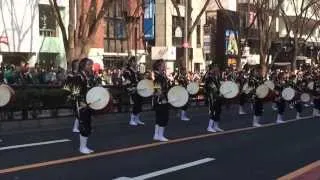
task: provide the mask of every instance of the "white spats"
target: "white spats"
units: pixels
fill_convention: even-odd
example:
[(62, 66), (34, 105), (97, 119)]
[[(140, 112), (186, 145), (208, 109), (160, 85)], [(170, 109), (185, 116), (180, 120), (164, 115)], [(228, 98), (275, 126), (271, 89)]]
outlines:
[(187, 117), (187, 115), (186, 111), (182, 110), (181, 113), (181, 120), (184, 121), (188, 121), (191, 119)]
[(153, 139), (154, 140), (158, 141), (159, 139), (159, 126), (157, 125), (155, 125), (155, 130), (154, 134)]
[(239, 110), (238, 113), (239, 115), (243, 115), (247, 114), (245, 111), (243, 106), (239, 106)]
[(94, 151), (88, 148), (87, 145), (88, 137), (85, 137), (80, 135), (80, 145), (79, 149), (80, 153), (85, 154), (89, 154), (94, 152)]
[(75, 133), (79, 133), (80, 132), (79, 129), (79, 120), (76, 118), (74, 122), (73, 131)]
[(272, 103), (272, 108), (275, 112), (276, 111), (278, 110), (277, 105), (276, 103)]
[(159, 132), (158, 136), (158, 140), (164, 142), (170, 141), (164, 136), (165, 128), (166, 127), (163, 127), (159, 126), (158, 132)]
[(208, 132), (214, 132), (212, 133), (218, 132), (213, 128), (214, 122), (211, 118), (209, 121), (209, 123), (207, 129)]
[(299, 112), (297, 112), (296, 115), (296, 119), (298, 120), (302, 118)]
[(139, 114), (137, 115), (131, 114), (130, 120), (129, 124), (132, 126), (145, 125), (145, 123), (140, 120), (140, 118)]
[(145, 123), (140, 120), (140, 115), (138, 114), (136, 115), (135, 116), (135, 122), (139, 125), (145, 125)]
[(279, 114), (278, 113), (276, 123), (280, 124), (281, 123), (285, 123), (285, 121), (283, 119), (283, 115)]
[(131, 114), (130, 120), (129, 124), (132, 126), (137, 126), (138, 125), (136, 121), (135, 120), (136, 118), (134, 114)]
[(260, 120), (261, 117), (259, 116), (253, 116), (253, 127), (261, 127)]
[(220, 128), (219, 123), (220, 122), (214, 121), (213, 124), (214, 125), (214, 129), (218, 132), (223, 132), (224, 130)]

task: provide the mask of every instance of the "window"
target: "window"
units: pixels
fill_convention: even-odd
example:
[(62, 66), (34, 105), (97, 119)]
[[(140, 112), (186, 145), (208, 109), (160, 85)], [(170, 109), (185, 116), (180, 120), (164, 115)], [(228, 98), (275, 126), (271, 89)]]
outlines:
[(124, 8), (123, 3), (125, 1), (119, 0), (118, 1), (114, 1), (114, 3), (109, 7), (108, 7), (105, 18), (105, 33), (104, 38), (105, 36), (104, 42), (104, 46), (105, 52), (111, 52), (124, 53), (127, 48), (127, 43), (128, 45), (127, 38), (127, 34), (125, 17), (123, 15)]
[(41, 36), (56, 37), (57, 35), (57, 25), (55, 17), (51, 8), (50, 5), (40, 4), (39, 5), (39, 26), (40, 32), (39, 32)]
[(185, 0), (174, 0), (177, 4), (181, 5), (185, 5)]
[(172, 16), (172, 45), (175, 46), (182, 46), (183, 42), (184, 34), (184, 18), (182, 17)]
[(196, 32), (197, 34), (197, 46), (198, 48), (201, 47), (201, 28), (200, 21), (197, 26)]

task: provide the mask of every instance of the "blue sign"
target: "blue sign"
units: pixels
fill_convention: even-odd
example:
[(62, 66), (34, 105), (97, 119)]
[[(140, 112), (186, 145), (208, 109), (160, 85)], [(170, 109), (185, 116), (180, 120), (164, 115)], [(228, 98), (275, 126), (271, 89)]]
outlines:
[(144, 29), (145, 39), (148, 40), (154, 40), (155, 33), (154, 29), (155, 25), (154, 20), (155, 22), (155, 0), (144, 0), (145, 2), (144, 20)]

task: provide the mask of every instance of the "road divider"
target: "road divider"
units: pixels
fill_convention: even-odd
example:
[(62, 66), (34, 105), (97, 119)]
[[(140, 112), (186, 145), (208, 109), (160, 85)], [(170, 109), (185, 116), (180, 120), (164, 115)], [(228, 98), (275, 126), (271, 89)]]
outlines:
[(43, 142), (33, 143), (18, 145), (15, 145), (3, 147), (0, 147), (0, 151), (15, 149), (24, 148), (38, 146), (53, 144), (62, 143), (72, 141), (69, 139), (62, 139), (58, 140), (47, 141)]
[(213, 158), (205, 158), (200, 160), (199, 160), (184, 164), (176, 166), (175, 166), (165, 169), (153, 172), (146, 174), (131, 178), (127, 177), (120, 177), (113, 180), (143, 180), (152, 178), (166, 174), (181, 170), (192, 167), (207, 163), (216, 160)]

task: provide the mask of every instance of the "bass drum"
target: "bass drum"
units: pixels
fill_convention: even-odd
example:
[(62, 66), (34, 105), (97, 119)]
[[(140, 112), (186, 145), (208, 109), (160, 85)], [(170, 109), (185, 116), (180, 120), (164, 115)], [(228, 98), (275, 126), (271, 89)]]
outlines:
[(196, 95), (199, 91), (200, 88), (198, 83), (194, 82), (192, 82), (188, 84), (187, 87), (187, 91), (188, 91), (190, 95)]
[(7, 105), (11, 102), (13, 101), (15, 95), (15, 91), (9, 86), (5, 84), (1, 84), (0, 87), (0, 107), (3, 107)]
[(307, 93), (302, 93), (300, 96), (300, 98), (301, 102), (305, 103), (309, 103), (311, 100), (311, 96)]
[(105, 88), (101, 87), (93, 87), (87, 92), (86, 97), (86, 101), (90, 108), (94, 110), (101, 110), (105, 108), (109, 103), (110, 99), (110, 95), (109, 91)]
[(235, 82), (231, 81), (223, 81), (221, 85), (219, 90), (223, 97), (227, 99), (232, 99), (238, 96), (239, 92), (239, 87)]
[(284, 100), (289, 101), (293, 100), (295, 96), (295, 90), (293, 88), (289, 87), (286, 88), (282, 91), (281, 95)]
[(258, 98), (261, 99), (265, 99), (269, 94), (269, 87), (265, 86), (267, 85), (261, 84), (263, 85), (258, 86), (258, 88), (257, 88), (255, 93)]
[(272, 92), (275, 88), (275, 83), (274, 85), (273, 81), (268, 80), (264, 82), (264, 86), (265, 84)]
[(139, 81), (137, 85), (137, 93), (142, 97), (149, 97), (153, 95), (154, 93), (154, 84), (152, 80), (151, 80), (146, 79)]
[(174, 86), (169, 90), (167, 95), (168, 99), (168, 101), (173, 107), (177, 107), (178, 108), (182, 107), (187, 104), (189, 97), (188, 91), (183, 87), (181, 86)]

